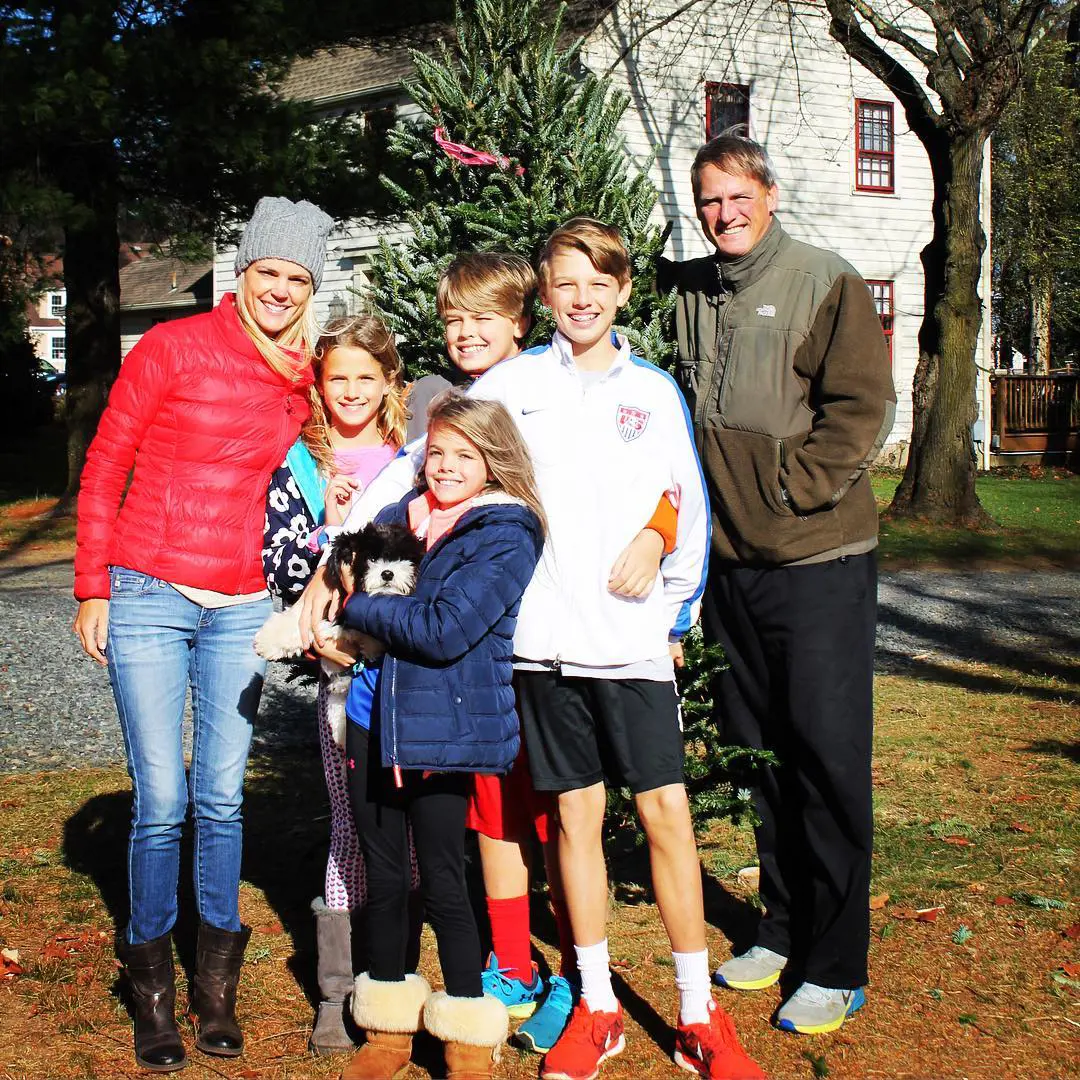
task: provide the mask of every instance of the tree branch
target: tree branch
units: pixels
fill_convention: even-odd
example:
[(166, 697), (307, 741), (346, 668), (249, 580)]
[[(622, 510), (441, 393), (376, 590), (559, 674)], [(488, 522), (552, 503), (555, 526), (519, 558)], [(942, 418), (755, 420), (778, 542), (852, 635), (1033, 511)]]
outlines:
[[(936, 53), (926, 47), (875, 11), (866, 0), (849, 0), (848, 7), (856, 12), (871, 25), (878, 36), (900, 46), (929, 69), (938, 58)], [(832, 4), (827, 4), (829, 11), (835, 15)]]

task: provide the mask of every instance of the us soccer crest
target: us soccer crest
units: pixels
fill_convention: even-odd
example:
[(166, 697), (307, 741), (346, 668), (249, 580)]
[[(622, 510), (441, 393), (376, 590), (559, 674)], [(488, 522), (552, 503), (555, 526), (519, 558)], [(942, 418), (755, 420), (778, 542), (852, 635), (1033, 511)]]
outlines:
[(626, 442), (634, 441), (645, 431), (650, 414), (649, 412), (632, 406), (620, 405), (617, 410), (617, 428), (622, 439)]

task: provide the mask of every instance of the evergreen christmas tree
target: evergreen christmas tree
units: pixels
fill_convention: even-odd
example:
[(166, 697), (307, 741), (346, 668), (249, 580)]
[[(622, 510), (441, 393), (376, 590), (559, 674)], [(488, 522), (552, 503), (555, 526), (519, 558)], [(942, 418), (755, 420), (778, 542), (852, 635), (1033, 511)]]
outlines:
[[(618, 322), (638, 353), (659, 364), (671, 353), (662, 329), (671, 301), (653, 296), (654, 264), (664, 244), (661, 230), (649, 220), (658, 196), (646, 170), (633, 167), (617, 127), (629, 101), (603, 78), (579, 72), (580, 40), (559, 49), (564, 6), (545, 21), (539, 0), (470, 0), (456, 8), (455, 39), (432, 54), (413, 53), (417, 76), (406, 85), (426, 116), (420, 123), (401, 123), (390, 135), (390, 153), (404, 165), (406, 180), (386, 182), (413, 234), (403, 245), (382, 244), (372, 299), (402, 340), (401, 353), (411, 376), (446, 367), (442, 327), (435, 308), (435, 287), (440, 272), (457, 253), (480, 250), (509, 251), (535, 261), (548, 235), (572, 215), (585, 214), (620, 228), (633, 260), (633, 293)], [(538, 318), (528, 343), (550, 338), (551, 324)]]
[[(673, 352), (665, 332), (674, 301), (654, 293), (655, 264), (666, 238), (650, 218), (658, 197), (644, 167), (634, 167), (617, 126), (630, 101), (606, 79), (579, 70), (580, 39), (560, 49), (564, 5), (545, 20), (539, 0), (466, 0), (456, 8), (455, 37), (432, 56), (413, 52), (417, 74), (407, 87), (425, 115), (421, 122), (401, 123), (391, 132), (389, 151), (404, 169), (399, 183), (383, 178), (413, 233), (403, 244), (381, 246), (371, 300), (400, 338), (399, 348), (411, 377), (446, 368), (444, 334), (435, 304), (438, 275), (456, 254), (483, 249), (517, 253), (534, 263), (550, 233), (571, 216), (585, 214), (619, 227), (632, 258), (633, 291), (617, 325), (640, 355), (663, 366)], [(710, 681), (724, 661), (721, 649), (704, 647), (696, 630), (686, 642), (687, 666), (679, 673), (687, 750), (687, 781), (697, 825), (723, 817), (754, 816), (743, 780), (749, 770), (772, 756), (722, 745), (712, 714)], [(609, 828), (631, 823), (635, 814), (628, 790), (610, 792)], [(553, 328), (544, 314), (535, 320), (528, 344), (549, 339)]]

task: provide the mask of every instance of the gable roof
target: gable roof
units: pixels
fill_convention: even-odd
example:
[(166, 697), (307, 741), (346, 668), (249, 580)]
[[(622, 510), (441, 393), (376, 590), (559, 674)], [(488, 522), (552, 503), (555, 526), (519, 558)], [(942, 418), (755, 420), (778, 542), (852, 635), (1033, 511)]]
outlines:
[(212, 259), (191, 262), (168, 256), (147, 256), (120, 269), (120, 309), (124, 311), (165, 307), (212, 306)]
[[(282, 85), (282, 94), (287, 98), (325, 105), (354, 98), (400, 91), (400, 83), (414, 73), (410, 51), (433, 52), (439, 41), (452, 41), (454, 34), (453, 24), (440, 22), (424, 24), (388, 35), (320, 51), (309, 57), (297, 58)], [(591, 32), (613, 5), (612, 0), (568, 0), (559, 43), (565, 47), (577, 37)], [(557, 4), (544, 4), (553, 12)]]

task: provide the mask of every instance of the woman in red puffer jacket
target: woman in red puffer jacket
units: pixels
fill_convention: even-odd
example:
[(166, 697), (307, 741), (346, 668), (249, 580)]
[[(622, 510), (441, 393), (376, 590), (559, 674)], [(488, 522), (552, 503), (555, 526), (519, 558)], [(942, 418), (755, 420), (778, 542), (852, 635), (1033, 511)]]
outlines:
[[(245, 228), (236, 259), (237, 288), (211, 312), (153, 327), (126, 358), (87, 456), (79, 493), (75, 586), (79, 607), (74, 628), (87, 654), (108, 667), (123, 732), (134, 799), (128, 858), (131, 917), (117, 945), (133, 991), (136, 1061), (155, 1072), (179, 1069), (187, 1059), (174, 1014), (175, 993), (170, 932), (176, 919), (181, 828), (191, 802), (194, 822), (194, 883), (200, 923), (192, 995), (200, 1051), (233, 1058), (242, 1052), (242, 1036), (235, 1019), (236, 984), (250, 929), (239, 923), (238, 900), (242, 837), (241, 810), (243, 779), (265, 671), (252, 640), (272, 608), (260, 563), (268, 482), (309, 416), (310, 360), (318, 332), (311, 298), (320, 285), (331, 218), (310, 203), (264, 197)], [(194, 724), (190, 777), (185, 776), (182, 730), (185, 697), (190, 683)]]

